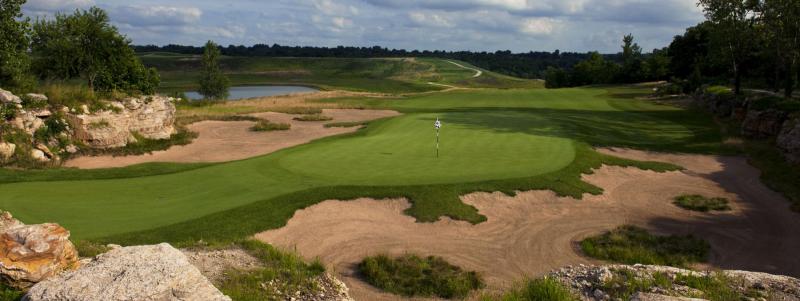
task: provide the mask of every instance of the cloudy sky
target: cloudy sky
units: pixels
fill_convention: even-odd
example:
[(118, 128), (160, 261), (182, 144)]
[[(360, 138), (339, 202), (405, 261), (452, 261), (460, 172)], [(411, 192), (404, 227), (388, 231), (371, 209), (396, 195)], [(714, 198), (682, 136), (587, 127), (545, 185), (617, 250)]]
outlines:
[(392, 48), (439, 50), (474, 50), (481, 51), (510, 50), (517, 52), (544, 50), (617, 52), (623, 34), (632, 33), (645, 50), (666, 46), (674, 35), (682, 33), (685, 28), (700, 22), (704, 18), (695, 0), (29, 0), (23, 9), (30, 17), (46, 16), (58, 11), (70, 11), (95, 5), (108, 11), (114, 24), (136, 44), (170, 44), (200, 45), (210, 39), (222, 44), (251, 45), (257, 43), (312, 46), (382, 46)]

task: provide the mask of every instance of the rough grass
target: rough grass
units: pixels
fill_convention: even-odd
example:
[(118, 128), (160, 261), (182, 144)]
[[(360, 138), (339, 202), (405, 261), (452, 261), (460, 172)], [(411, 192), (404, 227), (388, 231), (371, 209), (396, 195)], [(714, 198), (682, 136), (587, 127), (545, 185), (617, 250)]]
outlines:
[[(737, 280), (720, 273), (708, 275), (699, 275), (679, 274), (671, 277), (664, 273), (656, 273), (651, 276), (638, 276), (632, 271), (625, 269), (614, 270), (614, 277), (602, 285), (602, 291), (606, 293), (614, 300), (628, 300), (638, 292), (650, 292), (656, 288), (669, 295), (699, 298), (714, 301), (747, 300), (744, 292), (740, 292), (735, 289)], [(675, 291), (678, 286), (688, 287), (697, 291), (689, 295)]]
[(691, 235), (685, 236), (659, 236), (650, 234), (646, 230), (633, 226), (622, 226), (600, 235), (584, 239), (580, 244), (581, 248), (586, 255), (594, 258), (627, 264), (639, 264), (662, 265), (684, 267), (691, 263), (706, 262), (710, 247), (708, 243)]
[(282, 251), (268, 244), (255, 240), (244, 240), (235, 243), (247, 252), (260, 260), (264, 267), (248, 271), (230, 270), (226, 272), (226, 277), (217, 286), (223, 293), (235, 300), (242, 301), (279, 300), (288, 299), (296, 291), (313, 292), (319, 290), (313, 279), (325, 272), (325, 267), (317, 260), (307, 264), (301, 257), (294, 253)]
[(283, 131), (291, 129), (291, 125), (286, 123), (274, 123), (267, 120), (260, 120), (249, 129), (252, 131), (260, 132), (275, 131)]
[(449, 263), (442, 258), (433, 256), (425, 257), (409, 254), (393, 258), (383, 254), (366, 258), (358, 265), (359, 271), (367, 282), (387, 292), (409, 297), (419, 296), (424, 297), (437, 297), (449, 299), (454, 298), (464, 298), (473, 290), (482, 288), (484, 284), (480, 275), (473, 271), (464, 271), (460, 268)]
[(333, 119), (332, 117), (327, 116), (320, 114), (307, 114), (309, 115), (304, 115), (297, 117), (293, 118), (293, 120), (300, 121), (329, 121)]
[(497, 296), (482, 296), (481, 301), (577, 301), (580, 299), (572, 293), (566, 286), (556, 280), (549, 278), (541, 278), (539, 279), (527, 280), (517, 286), (509, 291)]
[(369, 122), (359, 121), (355, 121), (353, 122), (338, 122), (328, 123), (324, 125), (325, 128), (340, 127), (346, 128), (363, 126), (367, 124)]
[(673, 203), (680, 207), (688, 210), (704, 212), (713, 211), (723, 211), (730, 210), (729, 201), (725, 198), (716, 197), (710, 198), (700, 195), (683, 195), (676, 197)]

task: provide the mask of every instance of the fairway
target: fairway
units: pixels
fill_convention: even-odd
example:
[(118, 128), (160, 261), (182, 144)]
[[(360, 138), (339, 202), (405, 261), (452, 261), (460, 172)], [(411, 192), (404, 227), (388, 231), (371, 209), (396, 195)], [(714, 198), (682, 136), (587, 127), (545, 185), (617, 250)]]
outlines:
[[(426, 94), (397, 99), (360, 98), (334, 100), (370, 108), (396, 109), (405, 115), (371, 123), (366, 129), (353, 134), (328, 138), (260, 157), (180, 171), (181, 164), (167, 165), (174, 170), (165, 174), (149, 176), (145, 173), (135, 178), (118, 178), (126, 169), (86, 173), (97, 180), (70, 181), (55, 174), (46, 182), (25, 182), (24, 173), (15, 180), (24, 182), (1, 184), (0, 207), (29, 223), (52, 221), (68, 227), (76, 239), (93, 239), (151, 229), (170, 232), (171, 237), (202, 236), (203, 227), (211, 227), (204, 216), (257, 204), (267, 209), (246, 209), (241, 213), (223, 213), (214, 218), (227, 224), (231, 221), (245, 222), (239, 214), (259, 216), (255, 230), (282, 225), (294, 211), (329, 197), (358, 197), (362, 194), (411, 197), (415, 203), (409, 214), (426, 221), (445, 216), (477, 222), (482, 219), (471, 206), (460, 203), (457, 195), (463, 191), (494, 189), (509, 191), (539, 187), (552, 189), (573, 195), (598, 191), (580, 181), (580, 172), (610, 159), (598, 155), (585, 145), (608, 145), (689, 151), (718, 150), (720, 138), (717, 129), (702, 115), (614, 95), (624, 93), (643, 93), (643, 88), (580, 88), (559, 90), (507, 90), (487, 89)], [(440, 158), (435, 158), (433, 122), (438, 116), (443, 122)], [(193, 230), (183, 230), (169, 226), (181, 222)], [(154, 240), (167, 239), (160, 231)], [(152, 174), (159, 174), (159, 168), (152, 168)], [(115, 178), (104, 179), (106, 172)], [(628, 161), (618, 161), (625, 165), (634, 164)]]

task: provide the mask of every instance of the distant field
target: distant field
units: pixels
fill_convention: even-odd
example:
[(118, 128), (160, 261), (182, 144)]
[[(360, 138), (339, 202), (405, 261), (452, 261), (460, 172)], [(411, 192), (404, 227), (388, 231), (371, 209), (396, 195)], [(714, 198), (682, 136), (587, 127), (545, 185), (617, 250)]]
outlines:
[[(273, 84), (308, 85), (326, 89), (334, 89), (388, 93), (410, 93), (443, 90), (444, 86), (428, 84), (432, 82), (463, 87), (528, 88), (542, 87), (541, 81), (517, 79), (489, 72), (478, 78), (471, 78), (474, 72), (438, 59), (394, 59), (326, 58), (276, 58), (254, 57), (222, 57), (221, 62), (222, 69), (231, 78), (233, 85), (252, 85)], [(139, 54), (146, 66), (158, 68), (163, 82), (161, 88), (165, 91), (184, 91), (196, 88), (201, 63), (199, 56), (185, 55), (170, 53), (147, 53)]]
[[(248, 160), (204, 166), (165, 164), (100, 171), (78, 171), (8, 172), (0, 175), (0, 208), (11, 211), (25, 222), (57, 221), (69, 229), (76, 238), (135, 243), (161, 241), (182, 242), (186, 241), (232, 239), (283, 225), (295, 210), (329, 198), (384, 197), (407, 196), (414, 203), (408, 213), (421, 221), (431, 221), (443, 216), (474, 222), (484, 219), (475, 209), (462, 203), (457, 196), (473, 191), (507, 191), (534, 189), (551, 189), (562, 195), (580, 196), (584, 193), (599, 193), (598, 188), (581, 181), (580, 174), (601, 164), (632, 165), (659, 170), (674, 168), (667, 165), (622, 160), (595, 153), (588, 145), (609, 145), (691, 152), (723, 152), (717, 127), (705, 116), (671, 107), (656, 105), (629, 97), (647, 92), (646, 87), (582, 88), (558, 90), (532, 89), (501, 90), (497, 89), (465, 90), (388, 99), (363, 98), (330, 100), (367, 107), (397, 109), (405, 115), (371, 123), (366, 129), (350, 135), (329, 138)], [(440, 159), (435, 158), (433, 122), (438, 116), (443, 122)], [(128, 170), (133, 178), (122, 178)]]

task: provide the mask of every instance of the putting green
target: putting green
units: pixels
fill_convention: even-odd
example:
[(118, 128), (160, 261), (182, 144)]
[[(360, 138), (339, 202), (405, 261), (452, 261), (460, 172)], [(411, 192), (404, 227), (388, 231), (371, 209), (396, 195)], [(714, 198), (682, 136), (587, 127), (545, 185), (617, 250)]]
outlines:
[[(524, 177), (555, 171), (569, 164), (574, 159), (574, 148), (570, 139), (525, 134), (523, 129), (542, 123), (542, 117), (535, 114), (507, 111), (500, 114), (526, 121), (513, 124), (519, 131), (499, 130), (489, 127), (447, 122), (451, 120), (484, 119), (486, 114), (479, 112), (461, 112), (437, 114), (414, 114), (398, 117), (376, 125), (366, 136), (355, 139), (342, 139), (321, 143), (283, 156), (279, 161), (281, 166), (290, 172), (315, 178), (333, 184), (368, 185), (395, 185), (448, 183)], [(433, 125), (438, 116), (444, 124), (440, 134), (440, 157), (435, 156), (435, 133)]]
[[(427, 195), (432, 202), (450, 197), (437, 189), (438, 185), (529, 177), (567, 169), (583, 159), (576, 156), (576, 142), (600, 145), (616, 145), (655, 149), (692, 151), (719, 144), (718, 130), (705, 117), (677, 109), (630, 99), (619, 99), (609, 96), (606, 89), (589, 88), (557, 90), (499, 90), (489, 89), (429, 94), (398, 100), (355, 99), (338, 101), (354, 103), (368, 107), (391, 108), (402, 111), (406, 115), (376, 122), (358, 134), (324, 139), (264, 156), (175, 173), (123, 179), (10, 183), (0, 184), (0, 207), (28, 223), (57, 222), (71, 230), (76, 239), (94, 238), (155, 228), (200, 218), (217, 212), (263, 201), (275, 212), (301, 206), (279, 198), (288, 194), (337, 185), (385, 186), (427, 184), (417, 195)], [(443, 120), (440, 158), (435, 158), (433, 122), (437, 116)], [(469, 206), (427, 203), (418, 208), (435, 208), (446, 215), (451, 208), (467, 215)], [(264, 212), (263, 217), (285, 220), (288, 216), (267, 217), (272, 212)]]

